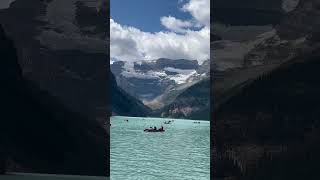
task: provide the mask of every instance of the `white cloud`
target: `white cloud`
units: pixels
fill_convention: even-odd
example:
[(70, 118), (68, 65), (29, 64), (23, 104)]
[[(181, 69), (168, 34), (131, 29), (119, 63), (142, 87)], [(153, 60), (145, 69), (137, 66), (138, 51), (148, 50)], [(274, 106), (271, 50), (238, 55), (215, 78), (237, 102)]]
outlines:
[(189, 12), (195, 19), (198, 22), (202, 25), (209, 26), (210, 24), (210, 0), (191, 0), (181, 8), (186, 12)]
[[(171, 16), (160, 17), (160, 22), (169, 30), (152, 33), (142, 31), (134, 27), (124, 26), (116, 22), (112, 19), (110, 19), (110, 49), (111, 57), (114, 58), (126, 61), (151, 60), (160, 58), (179, 59), (196, 59), (201, 63), (205, 60), (209, 59), (210, 55), (210, 23), (205, 21), (210, 17), (205, 18), (205, 14), (211, 15), (206, 13), (200, 15), (193, 10), (196, 10), (195, 6), (198, 8), (204, 8), (199, 11), (210, 12), (209, 1), (199, 0), (198, 1), (209, 3), (204, 7), (200, 4), (194, 3), (194, 0), (191, 0), (183, 6), (183, 10), (190, 13), (193, 17), (193, 19), (187, 20), (181, 20)], [(198, 27), (199, 30), (191, 30), (193, 27)], [(201, 23), (201, 27), (197, 26)]]
[(189, 21), (183, 21), (174, 17), (170, 16), (164, 16), (166, 17), (161, 17), (161, 24), (167, 28), (169, 30), (176, 32), (185, 32), (187, 27), (188, 28), (189, 28), (193, 26), (193, 25), (194, 24)]

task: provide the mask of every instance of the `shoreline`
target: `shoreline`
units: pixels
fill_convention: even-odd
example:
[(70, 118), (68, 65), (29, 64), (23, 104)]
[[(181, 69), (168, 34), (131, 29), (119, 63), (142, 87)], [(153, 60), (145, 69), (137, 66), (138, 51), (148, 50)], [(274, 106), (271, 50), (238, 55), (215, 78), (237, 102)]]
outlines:
[(121, 117), (122, 118), (140, 119), (151, 119), (166, 120), (176, 120), (180, 121), (178, 120), (185, 121), (198, 121), (211, 123), (210, 122), (209, 120), (203, 120), (187, 119), (183, 119), (169, 118), (153, 117), (140, 117), (124, 116), (120, 116), (116, 115), (118, 116), (111, 116), (110, 118), (116, 117), (117, 118)]
[(107, 177), (95, 176), (75, 175), (67, 175), (51, 174), (25, 173), (11, 172), (9, 172), (3, 175), (0, 175), (0, 179), (3, 180), (108, 180), (111, 178)]

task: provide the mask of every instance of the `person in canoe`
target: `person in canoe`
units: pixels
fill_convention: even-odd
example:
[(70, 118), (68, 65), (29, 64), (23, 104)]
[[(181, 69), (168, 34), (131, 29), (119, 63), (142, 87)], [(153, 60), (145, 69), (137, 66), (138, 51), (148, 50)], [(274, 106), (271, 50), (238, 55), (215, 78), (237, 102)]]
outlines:
[(163, 132), (164, 130), (163, 126), (160, 126), (162, 127), (158, 129), (155, 127), (151, 128), (153, 127), (151, 127), (147, 129), (144, 129), (144, 131), (149, 132)]

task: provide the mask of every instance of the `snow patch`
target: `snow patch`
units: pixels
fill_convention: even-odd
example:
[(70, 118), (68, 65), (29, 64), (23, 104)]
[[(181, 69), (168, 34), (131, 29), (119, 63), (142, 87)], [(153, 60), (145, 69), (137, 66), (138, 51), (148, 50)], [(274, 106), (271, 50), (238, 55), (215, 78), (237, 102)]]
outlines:
[(173, 80), (177, 83), (175, 84), (183, 84), (188, 82), (188, 80), (191, 76), (198, 75), (196, 71), (197, 70), (194, 70), (188, 74), (179, 74), (171, 76), (169, 76), (169, 79)]
[(163, 69), (166, 71), (182, 74), (185, 75), (187, 75), (195, 71), (194, 69), (179, 69), (171, 67), (167, 67)]
[(307, 39), (306, 37), (302, 37), (300, 38), (299, 38), (295, 40), (294, 40), (293, 44), (296, 45), (296, 46), (301, 44), (305, 42)]
[(125, 71), (120, 74), (128, 78), (132, 78), (145, 79), (159, 79), (159, 77), (157, 76), (151, 75), (153, 74), (147, 74), (135, 72)]
[(299, 0), (282, 0), (282, 8), (286, 13), (287, 11), (287, 13), (292, 11), (296, 8), (299, 3)]

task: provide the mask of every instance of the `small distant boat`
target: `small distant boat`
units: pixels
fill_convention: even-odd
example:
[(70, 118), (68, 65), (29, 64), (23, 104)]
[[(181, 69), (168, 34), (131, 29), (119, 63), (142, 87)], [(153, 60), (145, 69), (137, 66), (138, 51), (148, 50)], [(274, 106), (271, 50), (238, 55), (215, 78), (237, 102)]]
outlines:
[(144, 132), (163, 132), (166, 130), (162, 129), (156, 129), (158, 130), (152, 129), (144, 129)]
[(168, 120), (170, 121), (165, 121), (164, 124), (169, 124), (173, 121)]

